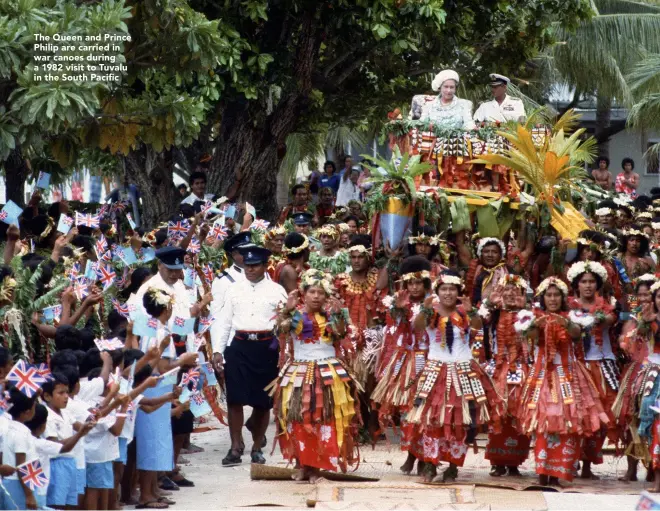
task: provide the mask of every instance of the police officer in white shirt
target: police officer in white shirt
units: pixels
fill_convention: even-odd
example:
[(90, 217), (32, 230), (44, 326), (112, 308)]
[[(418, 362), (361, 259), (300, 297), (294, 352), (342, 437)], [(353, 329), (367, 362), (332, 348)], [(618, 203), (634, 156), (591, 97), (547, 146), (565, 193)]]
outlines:
[[(276, 309), (287, 301), (285, 289), (266, 277), (266, 270), (271, 251), (254, 245), (239, 247), (243, 260), (245, 278), (230, 287), (218, 322), (221, 327), (219, 334), (212, 342), (214, 368), (220, 373), (224, 372), (226, 386), (231, 447), (222, 464), (226, 466), (240, 464), (243, 450), (241, 430), (243, 426), (243, 406), (253, 407), (250, 419), (253, 442), (250, 462), (264, 464), (265, 459), (261, 450), (269, 420), (272, 401), (264, 389), (278, 376), (278, 341), (274, 334)], [(227, 345), (233, 331), (232, 345)]]
[(514, 98), (506, 94), (508, 85), (510, 81), (508, 77), (498, 74), (490, 74), (490, 85), (493, 96), (493, 100), (482, 103), (474, 114), (474, 120), (478, 122), (498, 122), (503, 123), (509, 121), (524, 121), (526, 115), (523, 103), (520, 99)]
[(249, 244), (251, 240), (251, 236), (249, 230), (236, 234), (224, 242), (224, 250), (227, 255), (231, 257), (233, 264), (218, 277), (214, 279), (211, 290), (213, 297), (210, 307), (211, 315), (217, 320), (212, 323), (210, 330), (211, 339), (213, 344), (218, 342), (221, 331), (221, 326), (218, 320), (221, 314), (227, 292), (236, 283), (245, 280), (245, 274), (243, 268), (243, 259), (239, 251), (240, 246)]

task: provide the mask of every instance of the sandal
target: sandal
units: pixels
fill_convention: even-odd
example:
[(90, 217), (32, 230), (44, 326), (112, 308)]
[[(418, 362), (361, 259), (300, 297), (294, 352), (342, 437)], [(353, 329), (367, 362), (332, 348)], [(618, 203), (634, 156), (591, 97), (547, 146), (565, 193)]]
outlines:
[(143, 504), (138, 504), (134, 507), (137, 509), (166, 509), (170, 506), (166, 504), (158, 501), (159, 500), (152, 500), (154, 501), (149, 501)]
[(228, 466), (235, 466), (241, 464), (242, 460), (240, 454), (230, 448), (226, 457), (222, 461), (222, 465), (227, 467)]
[(175, 505), (176, 503), (176, 502), (166, 497), (162, 496), (158, 498), (158, 502), (161, 503), (162, 503), (169, 505)]

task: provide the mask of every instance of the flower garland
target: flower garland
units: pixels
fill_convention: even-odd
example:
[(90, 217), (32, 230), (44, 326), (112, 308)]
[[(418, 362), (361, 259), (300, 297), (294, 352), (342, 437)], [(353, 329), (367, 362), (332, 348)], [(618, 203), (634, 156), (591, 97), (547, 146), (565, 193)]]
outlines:
[(535, 318), (534, 313), (528, 310), (520, 310), (516, 316), (516, 320), (514, 324), (514, 328), (517, 333), (524, 334), (526, 333), (533, 327)]
[(538, 296), (544, 293), (551, 286), (557, 287), (564, 296), (564, 297), (568, 296), (568, 288), (566, 284), (561, 280), (556, 277), (552, 276), (543, 280), (537, 288), (535, 295)]
[(506, 249), (504, 243), (500, 240), (496, 238), (491, 237), (487, 237), (479, 240), (477, 247), (477, 255), (480, 259), (483, 248), (488, 244), (497, 244), (501, 251), (502, 257), (505, 257), (506, 253)]
[(309, 248), (309, 240), (307, 236), (303, 234), (301, 234), (304, 238), (303, 242), (300, 246), (296, 247), (288, 247), (284, 246), (282, 250), (282, 251), (285, 255), (292, 254), (296, 254), (301, 252), (308, 248)]
[(407, 273), (402, 276), (400, 280), (404, 282), (414, 280), (422, 280), (431, 278), (430, 272), (426, 270), (422, 270), (422, 271)]
[(338, 239), (340, 233), (338, 228), (334, 225), (330, 224), (326, 224), (320, 228), (316, 231), (316, 235), (319, 239), (323, 235), (327, 235), (332, 237), (334, 239)]
[(567, 273), (567, 279), (572, 283), (584, 273), (590, 273), (598, 275), (603, 282), (607, 281), (608, 275), (606, 270), (602, 264), (594, 261), (583, 261), (572, 264)]
[(448, 284), (458, 286), (459, 290), (463, 290), (464, 286), (463, 282), (461, 278), (457, 276), (440, 274), (437, 279), (433, 286), (433, 288), (437, 290), (438, 287), (444, 284)]
[(633, 236), (638, 236), (643, 237), (647, 239), (649, 239), (649, 235), (644, 232), (637, 229), (630, 228), (632, 229), (623, 230), (623, 237), (627, 238)]
[(607, 207), (603, 207), (595, 210), (595, 215), (598, 216), (604, 216), (612, 214), (612, 209), (611, 209)]
[(591, 328), (595, 324), (595, 319), (593, 315), (584, 312), (580, 310), (571, 310), (569, 313), (569, 320), (573, 323), (585, 329)]
[(174, 295), (164, 290), (154, 287), (150, 287), (145, 293), (152, 298), (156, 304), (167, 307), (174, 304), (175, 300)]
[(278, 225), (268, 230), (264, 235), (264, 239), (265, 241), (269, 241), (273, 239), (274, 237), (282, 235), (286, 235), (287, 233), (286, 227), (283, 225)]
[(357, 252), (361, 254), (363, 253), (370, 254), (370, 250), (368, 249), (363, 245), (356, 245), (352, 246), (345, 250), (349, 253), (356, 252)]
[(659, 290), (660, 288), (660, 281), (656, 281), (651, 287), (650, 290), (652, 294)]

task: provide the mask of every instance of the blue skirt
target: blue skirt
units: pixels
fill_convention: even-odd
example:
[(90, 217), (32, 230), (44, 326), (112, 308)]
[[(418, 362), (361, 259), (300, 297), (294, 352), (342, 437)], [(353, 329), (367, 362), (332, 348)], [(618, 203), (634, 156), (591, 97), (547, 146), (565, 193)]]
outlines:
[(128, 445), (127, 440), (128, 439), (121, 437), (118, 438), (119, 444), (119, 456), (115, 461), (123, 464), (126, 465), (127, 461), (127, 449)]
[[(137, 413), (135, 428), (136, 452), (136, 464), (138, 470), (157, 471), (170, 471), (174, 469), (174, 453), (171, 420), (171, 405), (167, 403), (148, 415), (140, 409)], [(144, 393), (144, 398), (157, 398), (172, 391), (173, 385), (159, 386), (147, 389)]]
[(60, 457), (51, 459), (51, 472), (47, 495), (47, 506), (77, 506), (78, 502), (77, 472), (75, 459), (70, 457)]

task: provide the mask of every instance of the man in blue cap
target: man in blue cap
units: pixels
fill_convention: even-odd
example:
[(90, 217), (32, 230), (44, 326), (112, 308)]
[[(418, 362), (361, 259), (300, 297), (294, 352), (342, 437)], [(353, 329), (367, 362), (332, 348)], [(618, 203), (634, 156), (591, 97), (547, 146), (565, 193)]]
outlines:
[[(212, 289), (213, 300), (210, 307), (211, 315), (217, 319), (221, 313), (227, 291), (234, 284), (245, 279), (243, 267), (243, 258), (239, 250), (240, 247), (251, 243), (251, 235), (249, 231), (242, 231), (226, 240), (223, 247), (226, 253), (231, 259), (233, 264), (228, 269), (224, 270), (220, 276), (213, 281)], [(212, 342), (216, 341), (220, 331), (219, 321), (215, 321), (211, 327), (210, 332)]]
[(242, 441), (243, 407), (248, 405), (254, 409), (249, 420), (253, 441), (251, 452), (251, 463), (265, 464), (262, 448), (272, 406), (272, 401), (265, 389), (278, 375), (278, 343), (274, 333), (276, 309), (288, 299), (284, 288), (266, 277), (268, 262), (271, 252), (264, 248), (249, 244), (238, 249), (243, 259), (245, 278), (229, 287), (218, 323), (220, 327), (219, 334), (212, 342), (214, 368), (220, 373), (224, 372), (227, 393), (228, 417), (231, 441), (231, 448), (221, 463), (226, 466), (240, 464), (244, 446)]
[(302, 213), (298, 213), (293, 216), (293, 220), (295, 228), (295, 232), (300, 234), (304, 234), (308, 238), (310, 243), (315, 250), (319, 250), (321, 248), (321, 244), (319, 240), (315, 238), (310, 235), (311, 229), (311, 224), (313, 219), (313, 215), (309, 213), (304, 212)]

